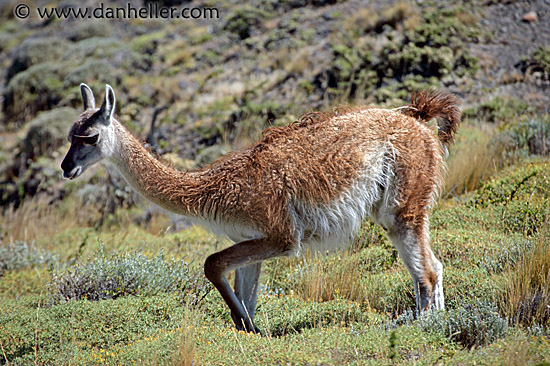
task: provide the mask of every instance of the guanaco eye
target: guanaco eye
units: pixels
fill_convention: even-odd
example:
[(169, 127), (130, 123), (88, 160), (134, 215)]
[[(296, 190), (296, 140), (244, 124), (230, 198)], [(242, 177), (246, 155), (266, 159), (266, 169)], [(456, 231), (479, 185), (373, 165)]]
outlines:
[(98, 141), (99, 136), (97, 133), (96, 135), (88, 136), (76, 136), (76, 135), (74, 136), (83, 143), (87, 145), (96, 145)]

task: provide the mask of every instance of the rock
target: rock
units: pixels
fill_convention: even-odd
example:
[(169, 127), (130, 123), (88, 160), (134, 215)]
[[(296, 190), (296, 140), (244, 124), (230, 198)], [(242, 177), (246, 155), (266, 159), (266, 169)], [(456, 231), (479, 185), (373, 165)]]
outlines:
[(538, 17), (536, 12), (532, 11), (531, 11), (527, 13), (522, 17), (522, 21), (525, 22), (529, 23), (533, 23), (538, 21)]

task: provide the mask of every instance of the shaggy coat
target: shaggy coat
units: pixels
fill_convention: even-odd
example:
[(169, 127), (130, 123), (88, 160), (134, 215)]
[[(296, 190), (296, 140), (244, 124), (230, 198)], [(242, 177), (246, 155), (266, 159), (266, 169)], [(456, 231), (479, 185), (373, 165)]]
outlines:
[[(68, 173), (72, 167), (69, 155), (77, 155), (78, 136), (90, 136), (101, 125), (99, 149), (103, 157), (111, 161), (138, 192), (155, 203), (176, 213), (188, 217), (237, 243), (232, 247), (210, 256), (205, 263), (205, 273), (218, 289), (231, 309), (234, 321), (239, 329), (257, 330), (253, 324), (258, 278), (262, 261), (271, 257), (301, 253), (304, 244), (321, 251), (347, 244), (368, 215), (383, 227), (412, 275), (417, 296), (417, 306), (421, 311), (433, 304), (439, 308), (443, 308), (442, 267), (432, 253), (429, 243), (429, 211), (443, 183), (445, 144), (450, 144), (460, 121), (460, 113), (453, 96), (441, 93), (422, 92), (414, 94), (410, 105), (393, 110), (374, 108), (336, 110), (332, 113), (309, 113), (289, 126), (266, 129), (260, 141), (243, 151), (234, 152), (199, 170), (188, 172), (180, 172), (158, 161), (108, 112), (108, 96), (101, 109), (90, 108), (79, 117), (70, 133), (72, 145), (62, 167)], [(237, 268), (234, 290), (230, 288), (224, 276), (227, 271)], [(440, 119), (437, 135), (425, 122), (433, 118)], [(91, 92), (83, 89), (83, 98), (89, 100)], [(114, 92), (111, 105), (114, 110)]]

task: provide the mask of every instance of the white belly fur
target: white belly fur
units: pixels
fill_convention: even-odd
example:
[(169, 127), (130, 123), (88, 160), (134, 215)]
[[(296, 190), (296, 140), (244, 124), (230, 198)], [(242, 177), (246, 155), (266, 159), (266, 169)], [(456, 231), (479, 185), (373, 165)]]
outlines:
[[(348, 245), (359, 230), (362, 222), (368, 214), (378, 221), (378, 212), (381, 206), (387, 207), (395, 202), (395, 196), (392, 189), (384, 189), (384, 187), (391, 187), (393, 178), (392, 159), (388, 159), (388, 150), (380, 149), (375, 153), (370, 153), (365, 158), (364, 168), (352, 186), (331, 203), (313, 205), (296, 200), (290, 203), (289, 210), (294, 228), (294, 236), (298, 245), (292, 254), (300, 254), (305, 246), (316, 252), (323, 252), (344, 248)], [(252, 227), (228, 221), (188, 218), (193, 222), (205, 227), (217, 235), (224, 236), (235, 242), (256, 239), (264, 237), (264, 233)]]
[(376, 219), (378, 215), (378, 210), (381, 206), (386, 207), (395, 203), (394, 189), (383, 189), (392, 186), (393, 174), (392, 159), (388, 159), (387, 150), (381, 149), (377, 152), (368, 154), (365, 158), (365, 165), (358, 178), (348, 190), (342, 193), (338, 199), (328, 204), (312, 205), (297, 201), (293, 203), (290, 209), (294, 222), (296, 237), (300, 239), (300, 244), (297, 249), (299, 253), (302, 249), (302, 244), (316, 252), (323, 252), (344, 248), (349, 245), (354, 236), (359, 230), (362, 222), (368, 215)]
[(196, 224), (200, 225), (211, 231), (216, 235), (220, 236), (224, 236), (236, 243), (248, 240), (261, 238), (265, 236), (262, 232), (257, 229), (233, 222), (218, 220), (213, 220), (194, 218), (190, 217), (189, 219)]

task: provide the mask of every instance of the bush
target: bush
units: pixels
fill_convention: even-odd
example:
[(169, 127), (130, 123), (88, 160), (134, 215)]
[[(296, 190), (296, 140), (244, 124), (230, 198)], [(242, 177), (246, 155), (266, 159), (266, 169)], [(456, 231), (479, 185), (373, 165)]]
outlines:
[(510, 202), (519, 200), (524, 201), (537, 200), (544, 201), (550, 199), (550, 164), (545, 163), (528, 164), (510, 168), (505, 170), (477, 191), (477, 193), (469, 205), (475, 207), (482, 207), (506, 205)]
[(107, 20), (88, 20), (84, 22), (73, 22), (68, 30), (67, 38), (72, 41), (77, 42), (86, 39), (94, 37), (106, 37), (112, 34), (112, 29), (111, 22)]
[(92, 87), (99, 86), (104, 88), (104, 84), (113, 82), (117, 76), (117, 71), (107, 60), (99, 60), (91, 59), (84, 62), (67, 75), (64, 82), (68, 87), (77, 85), (84, 80)]
[(491, 304), (478, 304), (474, 305), (466, 305), (463, 307), (445, 312), (431, 312), (419, 318), (418, 323), (423, 330), (431, 332), (433, 331), (440, 332), (456, 342), (467, 348), (479, 347), (487, 345), (502, 337), (506, 336), (508, 331), (508, 321), (500, 316), (495, 305)]
[(534, 236), (544, 224), (549, 217), (550, 207), (549, 201), (540, 201), (534, 200), (532, 201), (514, 201), (502, 208), (502, 223), (504, 228), (508, 231), (522, 233), (526, 236)]
[(263, 24), (272, 15), (264, 10), (254, 7), (244, 7), (235, 11), (228, 16), (228, 19), (224, 26), (224, 29), (236, 34), (243, 40), (251, 36), (253, 27)]
[(21, 44), (14, 52), (13, 60), (7, 71), (7, 81), (11, 80), (18, 73), (26, 70), (34, 65), (48, 61), (53, 61), (59, 59), (66, 50), (70, 43), (60, 38), (52, 37), (48, 37), (46, 38), (29, 38), (24, 40)]
[(530, 250), (533, 246), (533, 241), (515, 241), (500, 249), (496, 255), (483, 255), (477, 263), (478, 267), (486, 270), (490, 274), (496, 274), (501, 273), (505, 270), (516, 265), (522, 257), (526, 251)]
[(32, 267), (54, 263), (59, 259), (54, 255), (48, 251), (39, 249), (22, 241), (17, 241), (0, 247), (0, 278), (7, 271), (15, 270), (28, 267)]
[(512, 121), (516, 118), (528, 112), (529, 112), (529, 106), (525, 101), (512, 97), (496, 96), (490, 100), (480, 103), (477, 107), (464, 110), (464, 115), (475, 119), (493, 123), (498, 123)]
[(536, 77), (539, 77), (544, 80), (550, 80), (550, 47), (538, 46), (532, 53), (529, 57), (523, 57), (519, 65), (521, 70), (525, 73), (530, 74)]
[(509, 133), (517, 149), (522, 149), (527, 147), (530, 154), (537, 155), (550, 155), (550, 119), (546, 118), (532, 118), (520, 122), (515, 126), (511, 127)]
[(145, 351), (149, 342), (168, 334), (176, 335), (177, 328), (183, 320), (186, 309), (180, 302), (176, 295), (166, 295), (147, 297), (129, 297), (98, 302), (76, 301), (48, 307), (40, 306), (48, 300), (35, 296), (26, 296), (21, 299), (6, 300), (2, 302), (0, 341), (4, 349), (3, 355), (7, 358), (0, 356), (0, 364), (4, 364), (6, 358), (10, 365), (28, 365), (32, 364), (51, 365), (73, 364), (80, 365), (90, 365), (107, 364), (111, 365), (150, 364), (143, 359), (157, 352), (162, 359), (170, 356), (175, 342), (164, 342)]
[(26, 154), (26, 159), (32, 159), (47, 154), (49, 155), (66, 141), (67, 133), (74, 120), (78, 114), (77, 110), (67, 107), (66, 107), (40, 113), (37, 117), (30, 122), (30, 126), (26, 136), (23, 142), (23, 150)]
[(544, 72), (548, 75), (550, 74), (550, 47), (546, 47), (538, 46), (533, 52), (533, 60), (541, 67)]
[(424, 313), (415, 318), (415, 312), (409, 311), (405, 312), (397, 319), (384, 326), (387, 328), (394, 328), (401, 325), (416, 323), (424, 332), (437, 332), (446, 336), (451, 340), (460, 344), (464, 347), (468, 348), (485, 346), (507, 335), (508, 331), (508, 321), (500, 316), (495, 305), (479, 303), (475, 305), (465, 305), (462, 307), (445, 311), (432, 311)]
[[(398, 3), (383, 11), (379, 17), (374, 11), (359, 12), (349, 18), (347, 28), (353, 30), (341, 36), (339, 42), (333, 45), (333, 56), (329, 67), (316, 75), (313, 84), (320, 89), (325, 89), (326, 85), (330, 94), (343, 100), (372, 96), (377, 103), (387, 103), (408, 99), (411, 91), (429, 87), (438, 87), (444, 78), (446, 82), (473, 74), (479, 69), (478, 61), (464, 47), (464, 42), (476, 37), (478, 30), (473, 21), (471, 25), (456, 16), (460, 10), (456, 7), (443, 6), (423, 9), (418, 16), (407, 4)], [(363, 28), (357, 32), (357, 27)], [(404, 27), (404, 31), (399, 30)]]
[(60, 302), (64, 301), (85, 299), (92, 300), (113, 299), (121, 296), (132, 295), (153, 296), (161, 293), (177, 291), (182, 292), (186, 303), (198, 304), (209, 291), (211, 287), (206, 281), (201, 271), (190, 269), (187, 263), (182, 260), (175, 260), (165, 261), (162, 255), (149, 257), (141, 253), (121, 255), (113, 254), (107, 255), (101, 250), (93, 259), (84, 264), (78, 264), (61, 273), (54, 273), (51, 286), (55, 301)]
[(261, 298), (260, 306), (256, 317), (256, 321), (260, 329), (264, 329), (269, 332), (271, 336), (280, 336), (291, 333), (297, 333), (304, 329), (321, 326), (334, 325), (342, 325), (365, 320), (369, 316), (360, 305), (354, 302), (350, 302), (340, 298), (322, 303), (301, 300), (290, 296), (283, 296), (279, 297), (270, 297), (269, 301), (263, 302)]
[(57, 62), (44, 62), (33, 66), (22, 72), (18, 73), (15, 77), (11, 79), (4, 91), (3, 109), (5, 113), (4, 120), (10, 124), (16, 126), (27, 121), (34, 116), (37, 112), (51, 109), (61, 101), (64, 95), (64, 85), (63, 81), (67, 74), (70, 68), (68, 64)]

